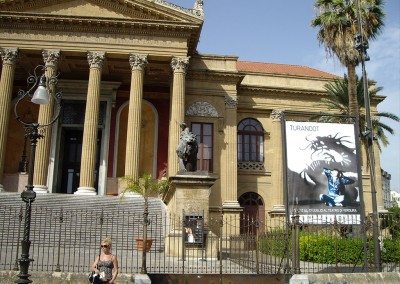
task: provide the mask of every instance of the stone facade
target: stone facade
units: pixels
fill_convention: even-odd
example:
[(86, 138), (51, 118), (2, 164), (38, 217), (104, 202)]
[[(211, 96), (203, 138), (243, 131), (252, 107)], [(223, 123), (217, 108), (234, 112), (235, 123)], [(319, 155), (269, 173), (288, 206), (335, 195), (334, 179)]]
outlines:
[[(5, 191), (18, 191), (17, 187), (8, 185), (19, 184), (18, 163), (24, 148), (24, 131), (15, 121), (10, 105), (20, 89), (25, 87), (27, 74), (38, 64), (50, 64), (46, 73), (59, 74), (59, 87), (63, 93), (63, 111), (56, 124), (45, 133), (47, 144), (40, 148), (41, 164), (37, 165), (35, 172), (38, 189), (50, 193), (66, 193), (112, 195), (120, 193), (119, 178), (125, 175), (139, 176), (147, 172), (158, 178), (166, 174), (170, 179), (177, 174), (179, 162), (175, 152), (179, 137), (179, 124), (183, 121), (202, 130), (209, 147), (202, 147), (205, 169), (216, 181), (210, 188), (208, 203), (209, 214), (216, 212), (222, 207), (228, 213), (237, 214), (243, 209), (238, 199), (250, 191), (261, 196), (262, 206), (271, 216), (284, 214), (285, 208), (284, 192), (281, 123), (279, 114), (283, 111), (320, 112), (324, 108), (315, 105), (325, 96), (324, 85), (334, 79), (334, 75), (302, 66), (276, 65), (243, 62), (234, 56), (202, 55), (196, 50), (204, 17), (201, 1), (196, 1), (194, 9), (185, 9), (163, 1), (71, 1), (5, 1), (0, 1), (0, 47), (2, 51), (0, 114), (0, 168), (2, 176), (0, 182)], [(249, 118), (257, 120), (263, 129), (262, 156), (260, 161), (238, 163), (238, 123)], [(51, 112), (24, 102), (19, 110), (32, 120), (51, 116)], [(366, 210), (371, 211), (368, 181), (368, 172), (364, 171)], [(375, 151), (379, 167), (379, 151)], [(379, 103), (378, 99), (372, 103), (374, 108)]]

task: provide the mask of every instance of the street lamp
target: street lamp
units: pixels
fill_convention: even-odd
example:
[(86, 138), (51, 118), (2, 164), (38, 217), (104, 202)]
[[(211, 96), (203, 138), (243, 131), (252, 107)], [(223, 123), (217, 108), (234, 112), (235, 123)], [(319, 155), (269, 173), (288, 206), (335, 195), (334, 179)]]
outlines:
[(381, 256), (379, 238), (379, 233), (378, 214), (376, 192), (375, 162), (375, 160), (373, 145), (374, 136), (371, 117), (370, 104), (370, 99), (368, 89), (368, 83), (365, 66), (365, 61), (369, 61), (370, 59), (367, 53), (368, 43), (363, 34), (362, 31), (361, 5), (360, 0), (356, 0), (357, 10), (357, 25), (358, 31), (355, 37), (355, 47), (359, 52), (362, 71), (363, 88), (366, 119), (366, 127), (362, 134), (367, 140), (367, 153), (369, 162), (372, 206), (372, 222), (374, 246), (374, 265), (377, 272), (381, 271)]
[[(30, 243), (31, 211), (31, 203), (36, 199), (36, 194), (33, 189), (33, 177), (35, 160), (35, 156), (37, 141), (45, 136), (39, 133), (39, 128), (47, 127), (53, 124), (59, 117), (61, 106), (61, 92), (56, 92), (54, 91), (57, 84), (57, 77), (53, 76), (47, 79), (45, 75), (46, 67), (42, 65), (37, 65), (34, 70), (34, 74), (27, 77), (28, 91), (20, 90), (18, 93), (18, 97), (14, 107), (15, 118), (22, 124), (25, 129), (26, 136), (30, 142), (30, 155), (28, 173), (28, 182), (25, 189), (21, 194), (21, 199), (25, 202), (24, 229), (23, 238), (21, 242), (22, 252), (19, 261), (20, 269), (19, 278), (15, 283), (31, 283), (30, 276), (28, 273), (30, 262), (34, 260), (29, 258)], [(48, 104), (52, 100), (54, 100), (55, 109), (53, 116), (49, 122), (44, 124), (40, 124), (36, 122), (26, 122), (19, 114), (18, 107), (21, 101), (27, 100), (27, 99), (36, 104)], [(38, 75), (39, 71), (42, 75)]]

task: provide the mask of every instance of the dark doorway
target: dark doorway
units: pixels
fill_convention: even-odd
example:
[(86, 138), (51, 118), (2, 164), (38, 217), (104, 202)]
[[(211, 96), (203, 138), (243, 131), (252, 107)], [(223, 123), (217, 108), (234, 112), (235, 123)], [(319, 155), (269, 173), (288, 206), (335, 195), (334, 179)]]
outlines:
[(242, 210), (241, 215), (240, 234), (246, 234), (255, 235), (256, 233), (257, 227), (262, 228), (265, 221), (265, 216), (264, 203), (261, 196), (254, 192), (247, 192), (239, 197), (239, 203), (242, 208), (243, 206), (243, 212)]
[[(61, 135), (60, 156), (60, 167), (61, 171), (59, 180), (58, 193), (64, 193), (71, 194), (75, 192), (79, 186), (82, 148), (83, 129), (79, 128), (67, 128), (63, 127)], [(97, 147), (95, 173), (95, 187), (97, 192), (98, 176), (98, 172), (100, 156), (101, 140), (101, 130), (98, 130)]]

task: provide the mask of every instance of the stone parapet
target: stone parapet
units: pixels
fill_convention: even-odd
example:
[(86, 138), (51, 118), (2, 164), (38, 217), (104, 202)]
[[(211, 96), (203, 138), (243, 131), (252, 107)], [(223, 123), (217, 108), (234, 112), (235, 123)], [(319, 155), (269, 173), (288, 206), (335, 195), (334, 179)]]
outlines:
[(325, 284), (325, 283), (338, 284), (349, 283), (356, 284), (360, 283), (361, 284), (367, 283), (371, 284), (394, 283), (400, 283), (400, 272), (383, 272), (381, 273), (336, 273), (314, 274), (301, 274), (293, 275), (289, 283), (292, 284), (309, 284), (307, 283), (320, 284), (318, 283)]

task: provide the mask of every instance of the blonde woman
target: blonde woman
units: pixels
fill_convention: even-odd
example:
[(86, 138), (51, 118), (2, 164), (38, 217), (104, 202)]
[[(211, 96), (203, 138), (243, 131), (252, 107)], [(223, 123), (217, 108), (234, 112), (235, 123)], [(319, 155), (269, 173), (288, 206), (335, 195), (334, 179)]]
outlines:
[(112, 242), (110, 238), (107, 238), (101, 241), (101, 252), (96, 258), (92, 266), (92, 271), (100, 275), (100, 280), (98, 283), (114, 284), (116, 278), (118, 274), (118, 261), (116, 256), (111, 253), (111, 248)]

